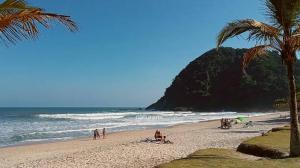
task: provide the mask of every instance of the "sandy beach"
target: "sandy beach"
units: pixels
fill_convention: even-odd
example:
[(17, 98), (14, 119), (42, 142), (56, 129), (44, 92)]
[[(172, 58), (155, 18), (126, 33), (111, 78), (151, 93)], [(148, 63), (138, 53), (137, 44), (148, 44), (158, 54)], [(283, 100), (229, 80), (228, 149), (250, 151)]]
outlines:
[(38, 144), (1, 148), (0, 151), (0, 168), (19, 167), (36, 167), (40, 168), (69, 167), (129, 167), (137, 168), (142, 167), (153, 167), (162, 163), (168, 162), (172, 160), (184, 157), (193, 152), (199, 149), (208, 148), (236, 148), (242, 140), (251, 137), (260, 135), (261, 133), (274, 127), (286, 125), (288, 123), (278, 117), (286, 114), (282, 112), (256, 117), (252, 117), (250, 120), (254, 121), (254, 127), (243, 128), (243, 124), (234, 125), (233, 129), (225, 130), (219, 129), (220, 121), (213, 121), (178, 125), (160, 129), (167, 137), (171, 141), (175, 144), (161, 144), (140, 142), (148, 137), (153, 138), (154, 130), (153, 129), (137, 131), (121, 132), (109, 134), (105, 139), (97, 140), (92, 140), (92, 138), (86, 138), (66, 141)]

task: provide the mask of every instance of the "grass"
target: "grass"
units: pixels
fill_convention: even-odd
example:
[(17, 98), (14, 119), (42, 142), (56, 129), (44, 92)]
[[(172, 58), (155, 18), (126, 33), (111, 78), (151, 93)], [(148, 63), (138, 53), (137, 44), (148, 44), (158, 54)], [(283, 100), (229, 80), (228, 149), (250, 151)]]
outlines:
[[(199, 150), (185, 158), (177, 160), (172, 161), (169, 163), (163, 164), (157, 167), (160, 168), (220, 168), (218, 167), (227, 168), (282, 168), (300, 168), (300, 157), (296, 158), (272, 159), (265, 158), (256, 160), (247, 159), (247, 154), (242, 157), (241, 153), (234, 150), (224, 149), (205, 149), (203, 150)], [(242, 143), (252, 146), (251, 145), (258, 147), (263, 150), (279, 151), (285, 153), (289, 151), (289, 130), (285, 128), (276, 128), (274, 132), (270, 132), (265, 136), (261, 136), (252, 138)], [(258, 150), (253, 152), (259, 152)]]
[(280, 128), (275, 128), (271, 130), (273, 131), (268, 133), (264, 136), (260, 136), (249, 139), (240, 144), (237, 150), (241, 152), (258, 156), (265, 157), (276, 158), (280, 158), (287, 157), (289, 152), (289, 146), (290, 140), (289, 142), (290, 136), (290, 130), (285, 128), (287, 128), (288, 127), (284, 127)]
[(260, 136), (252, 138), (244, 142), (244, 143), (257, 145), (264, 146), (270, 148), (276, 149), (285, 152), (289, 152), (290, 135), (290, 131), (288, 130), (280, 130), (282, 131), (271, 132), (269, 133), (265, 136)]
[(300, 158), (275, 159), (249, 160), (241, 157), (239, 153), (233, 150), (225, 149), (203, 149), (205, 150), (200, 150), (190, 155), (186, 158), (172, 161), (168, 163), (158, 166), (158, 168), (221, 168), (219, 167), (226, 168), (254, 168), (252, 167), (259, 168), (300, 168)]

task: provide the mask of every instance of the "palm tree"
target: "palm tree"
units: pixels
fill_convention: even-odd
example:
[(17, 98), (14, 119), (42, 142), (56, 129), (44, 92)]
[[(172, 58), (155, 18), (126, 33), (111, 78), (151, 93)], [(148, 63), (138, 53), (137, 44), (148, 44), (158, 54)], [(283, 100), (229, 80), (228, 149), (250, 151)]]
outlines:
[(296, 59), (296, 51), (300, 49), (300, 0), (265, 0), (266, 13), (272, 24), (268, 24), (251, 19), (239, 20), (231, 22), (222, 29), (217, 38), (217, 48), (219, 48), (224, 41), (235, 36), (241, 35), (242, 33), (249, 32), (248, 39), (256, 41), (256, 46), (248, 50), (244, 55), (242, 65), (244, 70), (251, 60), (256, 57), (266, 55), (267, 51), (271, 50), (275, 50), (281, 53), (282, 62), (287, 66), (287, 74), (289, 82), (290, 104), (290, 114), (291, 118), (290, 122), (291, 126), (290, 149), (290, 156), (300, 156), (300, 134), (297, 113), (296, 87), (294, 73), (294, 66)]
[(10, 43), (15, 43), (23, 39), (37, 39), (39, 32), (38, 26), (40, 25), (46, 28), (50, 28), (52, 21), (56, 21), (66, 26), (71, 32), (77, 31), (77, 27), (75, 22), (68, 16), (45, 12), (43, 9), (31, 6), (28, 5), (25, 0), (6, 0), (0, 4), (0, 38), (5, 44)]

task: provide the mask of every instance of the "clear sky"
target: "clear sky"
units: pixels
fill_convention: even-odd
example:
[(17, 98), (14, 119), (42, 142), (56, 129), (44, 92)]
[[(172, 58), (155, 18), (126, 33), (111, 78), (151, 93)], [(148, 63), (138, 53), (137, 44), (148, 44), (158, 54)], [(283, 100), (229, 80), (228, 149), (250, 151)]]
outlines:
[[(69, 32), (61, 25), (54, 25), (53, 29), (42, 31), (38, 40), (34, 41), (23, 41), (8, 47), (0, 45), (0, 106), (20, 107), (29, 106), (114, 106), (146, 106), (152, 103), (162, 96), (165, 90), (171, 83), (173, 78), (191, 61), (208, 50), (215, 47), (216, 35), (227, 22), (237, 19), (250, 18), (265, 21), (263, 1), (256, 0), (116, 0), (29, 0), (31, 5), (42, 7), (48, 11), (72, 16), (78, 24), (80, 31), (74, 34)], [(250, 47), (248, 43), (241, 38), (230, 40), (224, 46), (241, 47)]]

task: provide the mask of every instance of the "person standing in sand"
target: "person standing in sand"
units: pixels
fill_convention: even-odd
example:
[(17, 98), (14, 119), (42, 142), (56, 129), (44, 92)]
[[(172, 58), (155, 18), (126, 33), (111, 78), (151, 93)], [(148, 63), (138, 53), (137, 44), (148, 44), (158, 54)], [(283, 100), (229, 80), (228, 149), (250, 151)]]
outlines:
[(104, 140), (106, 133), (106, 129), (104, 127), (102, 131), (103, 138)]
[(97, 134), (96, 135), (96, 130), (94, 130), (93, 133), (94, 134), (93, 139), (96, 140)]
[(94, 135), (93, 139), (96, 140), (98, 136), (99, 140), (100, 138), (100, 134), (98, 130), (99, 129), (95, 129), (94, 131)]

